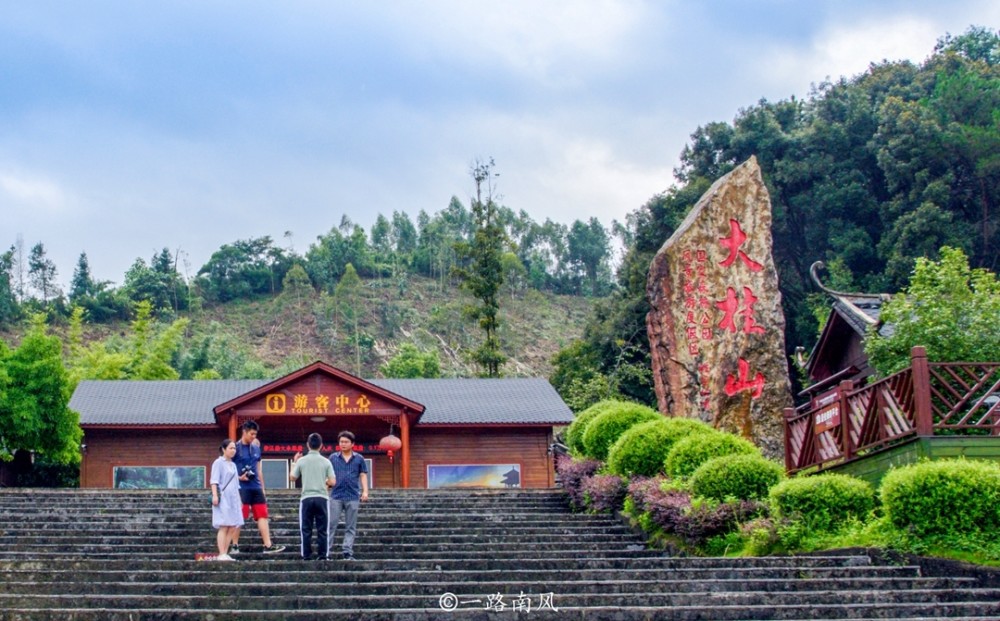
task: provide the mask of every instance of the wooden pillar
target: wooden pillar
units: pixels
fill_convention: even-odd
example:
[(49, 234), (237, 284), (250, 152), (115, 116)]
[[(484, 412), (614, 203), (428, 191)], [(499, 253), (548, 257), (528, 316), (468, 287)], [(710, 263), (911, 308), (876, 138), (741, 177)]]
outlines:
[(228, 426), (229, 439), (233, 440), (237, 440), (237, 417), (235, 412), (231, 412), (230, 415)]
[(913, 393), (914, 413), (914, 424), (918, 436), (933, 436), (934, 432), (931, 408), (930, 378), (928, 362), (925, 348), (921, 346), (916, 346), (911, 349), (911, 377)]
[(850, 405), (847, 397), (848, 393), (854, 389), (854, 384), (852, 380), (842, 380), (838, 387), (838, 405), (840, 412), (841, 438), (842, 444), (842, 455), (845, 460), (851, 459), (854, 455), (855, 449), (851, 436)]
[(784, 443), (785, 467), (786, 473), (792, 471), (795, 467), (792, 455), (792, 441), (789, 420), (795, 416), (796, 412), (794, 408), (788, 407), (783, 409)]
[(549, 428), (546, 435), (546, 443), (544, 449), (546, 451), (547, 479), (547, 487), (555, 487), (554, 472), (556, 456), (555, 452), (551, 450), (554, 442), (554, 436), (553, 429)]
[(405, 410), (400, 417), (400, 429), (402, 446), (401, 447), (401, 479), (402, 487), (405, 489), (410, 487), (410, 448), (409, 419)]

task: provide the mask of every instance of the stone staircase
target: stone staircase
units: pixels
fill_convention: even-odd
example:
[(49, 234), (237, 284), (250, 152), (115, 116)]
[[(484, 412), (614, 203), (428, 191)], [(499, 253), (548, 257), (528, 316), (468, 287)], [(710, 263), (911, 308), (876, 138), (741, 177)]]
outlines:
[(866, 554), (746, 559), (669, 557), (646, 548), (643, 541), (613, 517), (572, 514), (559, 490), (377, 490), (361, 511), (355, 561), (306, 562), (298, 559), (298, 495), (292, 491), (269, 492), (273, 538), (289, 548), (281, 555), (262, 557), (257, 529), (249, 523), (240, 541), (243, 552), (235, 563), (194, 561), (195, 553), (215, 550), (207, 491), (29, 490), (0, 488), (0, 620), (45, 619), (99, 620), (218, 619), (505, 620), (815, 619), (1000, 619), (1000, 589), (996, 583), (971, 576), (934, 576), (913, 565), (880, 564)]

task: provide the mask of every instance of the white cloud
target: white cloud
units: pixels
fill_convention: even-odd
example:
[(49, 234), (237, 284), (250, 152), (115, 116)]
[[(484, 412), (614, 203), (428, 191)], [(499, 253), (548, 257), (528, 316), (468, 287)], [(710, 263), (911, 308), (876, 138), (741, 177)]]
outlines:
[(580, 3), (574, 0), (549, 1), (525, 0), (510, 2), (470, 2), (466, 0), (455, 0), (447, 2), (395, 4), (392, 17), (410, 53), (420, 58), (434, 57), (454, 63), (481, 67), (484, 77), (497, 70), (511, 71), (535, 79), (561, 79), (593, 70), (595, 64), (606, 65), (616, 62), (629, 47), (623, 43), (638, 24), (642, 24), (649, 7), (641, 3), (608, 1)]
[[(808, 93), (809, 86), (828, 78), (835, 81), (841, 77), (851, 78), (865, 72), (873, 62), (908, 60), (918, 64), (930, 56), (938, 39), (948, 32), (960, 34), (973, 24), (964, 22), (964, 17), (929, 14), (918, 16), (904, 12), (889, 14), (875, 11), (851, 22), (840, 19), (829, 23), (815, 34), (806, 45), (778, 44), (765, 49), (762, 53), (748, 55), (753, 64), (749, 81), (767, 90), (769, 98), (786, 97), (793, 94), (801, 97)], [(1000, 17), (997, 7), (993, 8), (983, 14), (984, 23), (991, 17)]]
[(69, 201), (66, 192), (55, 182), (41, 176), (28, 174), (20, 172), (5, 171), (0, 173), (0, 191), (7, 196), (4, 202), (18, 209), (28, 209), (52, 212), (62, 212), (67, 206)]
[(934, 42), (942, 34), (936, 24), (930, 20), (904, 16), (893, 19), (880, 18), (850, 26), (839, 25), (823, 33), (814, 44), (814, 67), (822, 73), (833, 76), (846, 75), (850, 76), (864, 72), (870, 63), (885, 60), (894, 61), (905, 59), (920, 62), (931, 54)]

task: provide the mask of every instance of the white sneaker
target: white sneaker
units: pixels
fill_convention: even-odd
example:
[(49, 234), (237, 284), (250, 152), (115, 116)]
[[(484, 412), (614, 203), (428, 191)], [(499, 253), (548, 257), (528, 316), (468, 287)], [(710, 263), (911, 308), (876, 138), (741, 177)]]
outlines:
[(228, 554), (221, 554), (216, 557), (217, 562), (218, 561), (233, 561), (236, 559), (234, 559)]

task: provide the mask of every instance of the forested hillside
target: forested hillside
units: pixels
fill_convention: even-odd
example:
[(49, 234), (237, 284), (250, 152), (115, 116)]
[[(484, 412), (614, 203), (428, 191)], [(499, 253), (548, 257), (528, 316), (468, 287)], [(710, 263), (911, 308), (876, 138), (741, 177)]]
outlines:
[[(17, 344), (30, 316), (45, 313), (52, 332), (63, 337), (68, 367), (74, 379), (271, 378), (320, 358), (362, 376), (472, 376), (483, 373), (475, 355), (483, 340), (477, 298), (462, 285), (470, 276), (487, 275), (489, 302), (499, 306), (500, 375), (548, 376), (554, 354), (579, 336), (592, 299), (612, 290), (610, 235), (597, 219), (565, 225), (550, 221), (538, 224), (524, 212), (516, 213), (489, 198), (473, 200), (470, 209), (453, 197), (447, 208), (433, 215), (420, 211), (416, 223), (404, 212), (378, 216), (369, 231), (344, 218), (301, 253), (279, 246), (269, 236), (223, 244), (193, 278), (187, 279), (178, 270), (178, 258), (165, 248), (147, 261), (138, 257), (118, 286), (92, 278), (85, 253), (80, 255), (68, 292), (58, 288), (57, 272), (40, 241), (27, 252), (20, 240), (0, 257), (0, 328), (7, 344)], [(474, 247), (484, 228), (480, 206), (489, 206), (492, 272), (481, 266)]]

